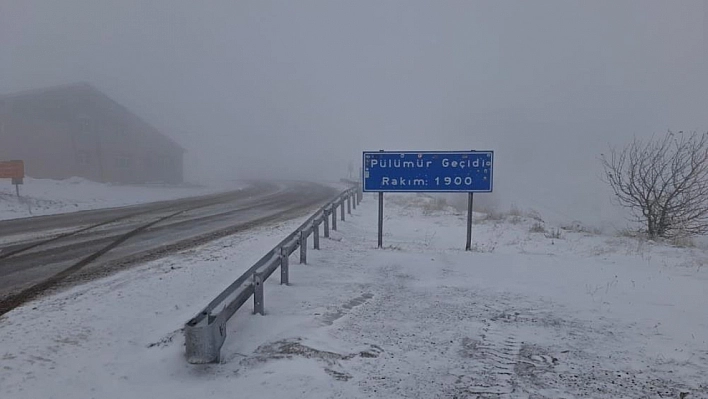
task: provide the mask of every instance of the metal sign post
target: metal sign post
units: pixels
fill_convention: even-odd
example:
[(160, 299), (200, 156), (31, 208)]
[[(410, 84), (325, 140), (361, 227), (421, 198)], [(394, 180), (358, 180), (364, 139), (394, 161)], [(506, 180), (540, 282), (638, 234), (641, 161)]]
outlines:
[(19, 186), (23, 184), (23, 178), (13, 178), (12, 180), (12, 184), (15, 185), (16, 189), (16, 194), (19, 199), (20, 197), (20, 191)]
[(471, 246), (472, 234), (473, 212), (473, 207), (474, 193), (470, 191), (468, 199), (468, 206), (467, 229), (467, 235), (465, 251), (471, 251), (472, 247)]
[[(379, 191), (379, 202), (378, 225), (378, 247), (380, 250), (383, 246), (383, 223), (384, 201), (384, 196), (383, 191)], [(364, 191), (367, 184), (365, 183), (366, 179), (364, 179)], [(364, 162), (364, 170), (366, 170), (366, 162)], [(380, 154), (384, 152), (384, 150), (379, 150)], [(368, 176), (365, 175), (364, 178)]]
[(383, 246), (383, 223), (384, 201), (384, 194), (383, 192), (379, 192), (379, 204), (378, 227), (378, 248), (382, 248)]

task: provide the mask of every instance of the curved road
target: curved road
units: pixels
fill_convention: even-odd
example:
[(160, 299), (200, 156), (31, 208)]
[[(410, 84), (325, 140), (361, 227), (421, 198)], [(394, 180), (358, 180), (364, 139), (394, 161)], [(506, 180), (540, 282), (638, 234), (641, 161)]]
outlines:
[(289, 182), (285, 183), (259, 183), (240, 191), (133, 206), (40, 217), (0, 221), (0, 315), (60, 284), (75, 283), (99, 277), (132, 265), (157, 258), (250, 228), (263, 223), (294, 217), (331, 198), (338, 193), (335, 189), (311, 183)]

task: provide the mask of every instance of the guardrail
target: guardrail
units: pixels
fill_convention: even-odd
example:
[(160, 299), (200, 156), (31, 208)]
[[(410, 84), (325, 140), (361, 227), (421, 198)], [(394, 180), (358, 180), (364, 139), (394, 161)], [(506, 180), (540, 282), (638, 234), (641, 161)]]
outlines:
[(220, 361), (220, 351), (226, 338), (226, 323), (253, 295), (254, 301), (254, 313), (264, 315), (264, 282), (280, 267), (280, 284), (289, 285), (289, 256), (297, 250), (300, 250), (300, 264), (307, 264), (307, 241), (309, 236), (313, 234), (313, 248), (319, 250), (320, 225), (324, 225), (323, 233), (325, 238), (330, 234), (330, 218), (332, 230), (337, 230), (337, 208), (340, 208), (340, 219), (345, 222), (345, 206), (348, 214), (362, 201), (363, 194), (358, 186), (345, 191), (321, 208), (300, 226), (266, 254), (234, 282), (209, 303), (198, 315), (187, 322), (184, 328), (184, 333), (186, 344), (186, 354), (188, 362), (194, 364), (214, 363)]

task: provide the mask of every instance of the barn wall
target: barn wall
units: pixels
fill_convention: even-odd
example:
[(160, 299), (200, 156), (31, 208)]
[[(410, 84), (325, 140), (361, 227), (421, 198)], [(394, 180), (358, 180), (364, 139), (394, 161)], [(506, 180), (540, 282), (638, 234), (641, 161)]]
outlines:
[(37, 178), (61, 179), (76, 176), (102, 182), (133, 183), (161, 182), (180, 183), (183, 178), (183, 149), (139, 118), (101, 93), (87, 85), (78, 85), (30, 95), (0, 99), (0, 160), (21, 159), (26, 162), (26, 175)]

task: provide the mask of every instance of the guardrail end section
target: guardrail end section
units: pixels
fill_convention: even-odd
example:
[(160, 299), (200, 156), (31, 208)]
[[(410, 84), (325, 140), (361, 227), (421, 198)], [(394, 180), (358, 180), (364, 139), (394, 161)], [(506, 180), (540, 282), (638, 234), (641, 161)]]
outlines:
[(184, 328), (187, 361), (191, 364), (199, 364), (218, 363), (220, 360), (220, 351), (226, 337), (225, 321), (220, 318), (210, 315), (206, 315), (196, 323), (194, 319), (187, 323)]

